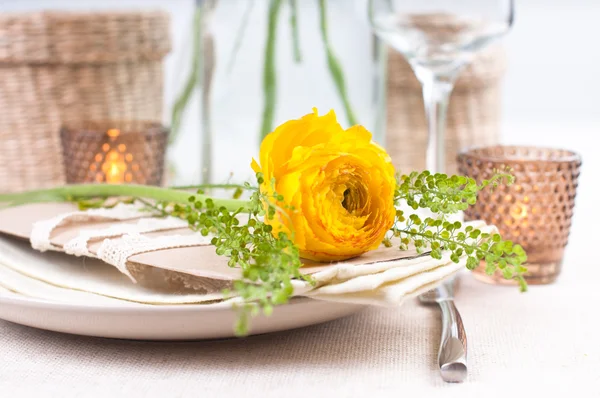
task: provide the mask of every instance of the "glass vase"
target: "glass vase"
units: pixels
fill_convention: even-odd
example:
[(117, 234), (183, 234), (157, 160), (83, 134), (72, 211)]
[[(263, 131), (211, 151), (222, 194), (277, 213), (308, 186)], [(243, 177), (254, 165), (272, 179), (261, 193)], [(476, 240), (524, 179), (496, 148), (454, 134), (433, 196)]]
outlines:
[[(361, 3), (347, 0), (295, 1), (268, 0), (202, 1), (197, 2), (195, 27), (192, 31), (192, 52), (189, 70), (181, 69), (182, 78), (180, 96), (174, 101), (172, 127), (175, 134), (169, 156), (175, 172), (171, 174), (170, 184), (220, 183), (252, 180), (251, 159), (257, 157), (262, 138), (285, 120), (299, 118), (317, 108), (320, 115), (334, 109), (341, 125), (346, 128), (354, 124), (362, 124), (373, 133), (376, 141), (383, 145), (385, 99), (384, 82), (385, 52), (370, 30), (365, 8), (359, 7)], [(177, 137), (177, 131), (193, 129), (199, 133), (200, 158), (190, 162), (191, 142)], [(194, 94), (185, 95), (190, 86), (194, 88)]]

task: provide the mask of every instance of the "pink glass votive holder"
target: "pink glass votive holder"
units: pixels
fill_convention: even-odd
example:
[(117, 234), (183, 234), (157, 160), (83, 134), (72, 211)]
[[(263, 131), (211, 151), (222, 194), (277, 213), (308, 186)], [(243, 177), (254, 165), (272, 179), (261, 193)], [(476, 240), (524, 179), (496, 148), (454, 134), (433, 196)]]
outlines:
[[(491, 177), (498, 171), (509, 170), (515, 177), (515, 183), (510, 186), (502, 185), (493, 190), (487, 188), (479, 193), (477, 203), (465, 212), (465, 220), (480, 219), (497, 226), (503, 238), (522, 245), (528, 255), (526, 280), (530, 284), (547, 284), (555, 281), (561, 270), (564, 251), (568, 241), (575, 202), (576, 191), (582, 162), (580, 156), (568, 150), (517, 146), (493, 146), (470, 149), (458, 155), (459, 172), (480, 182)], [(515, 283), (504, 279), (500, 273), (488, 276), (482, 266), (474, 271), (477, 278), (490, 283)]]

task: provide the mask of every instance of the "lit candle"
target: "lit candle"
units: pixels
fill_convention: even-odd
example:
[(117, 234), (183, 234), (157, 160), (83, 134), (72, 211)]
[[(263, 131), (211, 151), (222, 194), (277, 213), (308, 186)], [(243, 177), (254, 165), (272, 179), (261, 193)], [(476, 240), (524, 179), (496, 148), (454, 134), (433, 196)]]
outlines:
[(528, 212), (528, 207), (523, 203), (517, 203), (512, 207), (511, 214), (514, 220), (522, 220), (527, 218)]
[(126, 123), (124, 128), (115, 128), (115, 124), (106, 126), (106, 122), (100, 123), (89, 123), (80, 128), (62, 127), (61, 136), (68, 183), (101, 183), (118, 184), (127, 183), (159, 185), (163, 175), (164, 151), (168, 137), (168, 130), (157, 124), (151, 123)]
[(104, 173), (106, 182), (112, 184), (119, 184), (125, 182), (125, 173), (127, 169), (127, 165), (124, 160), (123, 156), (117, 152), (113, 150), (108, 153), (105, 161), (102, 166), (102, 172)]
[(110, 184), (120, 184), (126, 181), (129, 174), (127, 172), (128, 166), (126, 161), (128, 156), (132, 156), (125, 153), (127, 148), (125, 144), (121, 143), (117, 145), (116, 141), (120, 134), (120, 129), (109, 129), (106, 134), (109, 138), (109, 142), (103, 144), (102, 149), (105, 155), (99, 154), (96, 155), (96, 160), (99, 161), (104, 160), (100, 169), (102, 173), (96, 176), (96, 180), (100, 182), (103, 181)]
[[(578, 155), (567, 150), (529, 147), (505, 146), (492, 146), (472, 149), (464, 152), (458, 157), (460, 173), (480, 181), (490, 178), (496, 171), (509, 169), (515, 178), (515, 184), (511, 186), (502, 186), (495, 190), (487, 189), (479, 192), (477, 203), (465, 211), (465, 220), (481, 219), (491, 224), (495, 224), (504, 238), (520, 244), (527, 252), (528, 256), (526, 280), (533, 284), (552, 283), (561, 271), (563, 254), (568, 240), (581, 161)], [(483, 267), (475, 273), (479, 278), (489, 282), (505, 283), (501, 275), (487, 276)]]

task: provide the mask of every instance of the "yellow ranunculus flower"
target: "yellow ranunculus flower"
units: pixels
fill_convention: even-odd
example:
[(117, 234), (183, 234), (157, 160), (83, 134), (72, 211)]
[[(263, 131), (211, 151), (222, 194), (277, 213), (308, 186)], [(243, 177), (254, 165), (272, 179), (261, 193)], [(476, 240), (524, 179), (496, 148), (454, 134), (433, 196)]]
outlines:
[(354, 126), (346, 130), (339, 125), (333, 110), (321, 118), (314, 108), (314, 113), (282, 124), (264, 138), (260, 148), (260, 165), (253, 159), (252, 166), (255, 171), (264, 173), (264, 182), (261, 186), (261, 192), (271, 195), (276, 192), (284, 197), (284, 203), (278, 203), (281, 209), (273, 220), (267, 220), (276, 235), (281, 230), (291, 235), (303, 258), (321, 261), (334, 261), (355, 257), (378, 247), (394, 222), (395, 214), (393, 199), (396, 181), (394, 168), (388, 155), (383, 148), (371, 141), (371, 133), (361, 126)]

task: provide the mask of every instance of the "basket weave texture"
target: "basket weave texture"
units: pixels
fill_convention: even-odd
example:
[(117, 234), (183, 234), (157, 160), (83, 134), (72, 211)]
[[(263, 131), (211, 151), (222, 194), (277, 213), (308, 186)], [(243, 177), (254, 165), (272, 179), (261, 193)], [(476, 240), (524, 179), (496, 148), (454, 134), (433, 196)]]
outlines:
[[(506, 69), (506, 57), (502, 47), (494, 46), (480, 53), (461, 73), (452, 92), (448, 109), (445, 140), (446, 148), (446, 162), (445, 173), (457, 174), (456, 156), (464, 148), (476, 145), (492, 145), (498, 143), (500, 136), (501, 79)], [(400, 53), (390, 50), (388, 58), (386, 147), (398, 171), (404, 174), (414, 171), (423, 171), (426, 166), (426, 152), (428, 133), (421, 86), (410, 66)]]
[(60, 140), (60, 129), (63, 124), (76, 125), (92, 120), (138, 120), (161, 121), (163, 101), (163, 58), (170, 51), (169, 15), (161, 12), (90, 13), (42, 12), (38, 13), (0, 15), (0, 192), (10, 192), (54, 186), (65, 182)]

